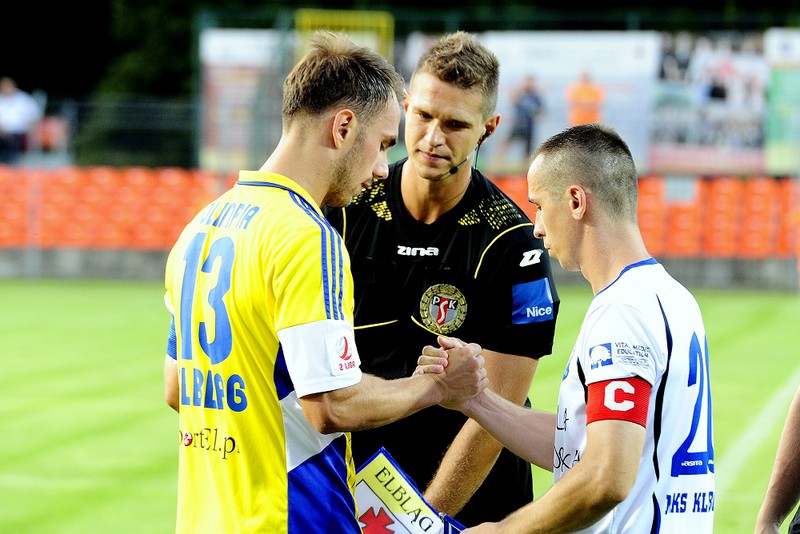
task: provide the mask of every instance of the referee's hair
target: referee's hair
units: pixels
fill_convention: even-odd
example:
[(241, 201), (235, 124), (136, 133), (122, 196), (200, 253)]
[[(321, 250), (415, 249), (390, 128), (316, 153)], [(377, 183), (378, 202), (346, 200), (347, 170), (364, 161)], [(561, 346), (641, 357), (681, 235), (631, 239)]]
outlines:
[(369, 48), (357, 45), (345, 34), (322, 30), (314, 33), (310, 40), (310, 50), (294, 67), (284, 82), (282, 114), (285, 124), (300, 114), (315, 115), (335, 107), (349, 108), (366, 123), (370, 123), (385, 107), (394, 94), (399, 105), (402, 101), (404, 84), (402, 77), (384, 57)]
[(606, 213), (616, 219), (637, 222), (638, 177), (634, 161), (628, 146), (615, 130), (606, 125), (594, 123), (569, 128), (549, 138), (538, 147), (532, 158), (542, 155), (547, 184), (546, 189), (552, 193), (560, 194), (570, 183), (578, 183), (586, 187), (601, 203)]
[(440, 38), (423, 53), (415, 68), (414, 75), (423, 72), (434, 75), (440, 80), (466, 90), (479, 89), (483, 96), (482, 114), (487, 118), (494, 113), (497, 104), (500, 66), (499, 61), (495, 54), (477, 40), (476, 36), (463, 31), (457, 31)]

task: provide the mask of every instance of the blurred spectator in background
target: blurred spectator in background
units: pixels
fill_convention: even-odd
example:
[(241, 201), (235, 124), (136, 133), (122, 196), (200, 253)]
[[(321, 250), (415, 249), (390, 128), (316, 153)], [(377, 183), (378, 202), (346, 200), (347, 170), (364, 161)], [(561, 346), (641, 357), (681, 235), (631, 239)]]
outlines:
[(27, 137), (32, 128), (41, 120), (42, 111), (36, 100), (29, 94), (19, 89), (13, 78), (7, 76), (0, 78), (0, 164), (15, 164), (26, 147)]
[(585, 124), (602, 122), (602, 114), (601, 110), (605, 95), (604, 89), (593, 81), (591, 75), (588, 71), (583, 71), (578, 80), (574, 82), (567, 87), (566, 94), (568, 105), (568, 114), (569, 126), (575, 126)]
[(662, 60), (660, 78), (669, 82), (676, 83), (685, 83), (687, 80), (687, 72), (692, 55), (693, 45), (693, 37), (687, 32), (681, 32), (673, 36), (670, 32), (662, 34)]
[(535, 78), (531, 75), (527, 75), (522, 84), (515, 92), (513, 96), (513, 121), (511, 130), (508, 136), (503, 139), (498, 151), (497, 160), (503, 168), (507, 167), (504, 161), (508, 148), (512, 143), (521, 142), (524, 151), (521, 159), (524, 163), (524, 167), (527, 168), (527, 160), (532, 153), (534, 147), (536, 123), (538, 116), (543, 112), (544, 102), (536, 86)]

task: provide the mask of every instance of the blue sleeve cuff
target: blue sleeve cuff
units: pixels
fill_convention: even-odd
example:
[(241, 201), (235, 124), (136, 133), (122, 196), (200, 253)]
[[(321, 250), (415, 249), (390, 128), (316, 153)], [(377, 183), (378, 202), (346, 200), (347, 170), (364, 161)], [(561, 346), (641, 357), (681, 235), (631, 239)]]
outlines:
[(171, 319), (168, 336), (166, 355), (177, 361), (177, 338), (176, 333), (174, 315)]

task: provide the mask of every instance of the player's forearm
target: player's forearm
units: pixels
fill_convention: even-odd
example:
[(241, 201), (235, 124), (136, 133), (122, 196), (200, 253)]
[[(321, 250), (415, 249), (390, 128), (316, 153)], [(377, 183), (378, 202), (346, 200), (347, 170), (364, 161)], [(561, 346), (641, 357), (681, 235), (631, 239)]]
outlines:
[(488, 381), (480, 346), (476, 344), (462, 344), (451, 351), (447, 369), (439, 374), (423, 374), (395, 380), (387, 380), (371, 375), (363, 374), (359, 383), (340, 389), (306, 396), (301, 399), (304, 414), (313, 427), (322, 433), (363, 430), (385, 425), (435, 404), (457, 404), (474, 397), (486, 388)]
[(566, 476), (553, 486), (542, 497), (511, 514), (497, 525), (500, 532), (510, 532), (525, 534), (573, 532), (590, 526), (598, 521), (620, 502), (620, 498), (603, 489), (605, 481), (590, 469), (580, 469), (583, 465), (583, 460)]
[[(425, 497), (439, 510), (454, 516), (468, 503), (493, 468), (503, 448), (502, 444), (492, 436), (473, 419), (469, 419), (464, 425), (449, 447), (434, 478), (425, 492)], [(518, 405), (522, 405), (526, 400), (537, 364), (537, 360), (506, 354), (484, 349), (482, 353), (485, 359), (485, 365), (494, 393)]]
[(627, 421), (601, 420), (588, 424), (586, 447), (580, 460), (539, 499), (503, 520), (500, 524), (502, 532), (570, 532), (587, 528), (598, 521), (627, 497), (635, 483), (646, 436), (645, 428)]
[[(388, 424), (437, 403), (441, 400), (440, 392), (431, 376), (420, 375), (396, 380), (386, 380), (364, 373), (360, 384), (319, 395), (313, 395), (303, 399), (303, 409), (312, 425), (322, 433), (365, 430)], [(313, 404), (322, 403), (314, 410)]]
[(576, 464), (538, 500), (512, 514), (500, 523), (502, 532), (570, 532), (583, 529), (593, 525), (627, 497), (635, 483), (647, 431), (641, 426), (624, 421), (604, 420), (591, 423), (587, 428), (587, 444), (580, 461)]
[(435, 476), (423, 495), (438, 511), (453, 515), (459, 512), (473, 496), (495, 464), (503, 446), (476, 422), (472, 420), (468, 420), (448, 449)]
[(552, 471), (556, 421), (555, 414), (535, 410), (517, 405), (488, 390), (486, 390), (474, 400), (469, 403), (464, 413), (476, 421), (503, 445), (517, 455), (538, 467)]
[[(792, 511), (797, 503), (800, 493), (797, 487), (799, 483), (797, 472), (792, 475), (785, 473), (777, 476), (773, 472), (764, 500), (758, 513), (758, 518), (757, 525), (764, 527), (774, 526), (779, 527)], [(763, 532), (769, 532), (768, 529)], [(756, 532), (760, 532), (757, 528)]]
[(436, 404), (442, 397), (438, 386), (431, 380), (417, 380), (425, 377), (417, 376), (392, 380), (386, 380), (370, 375), (365, 375), (368, 387), (353, 408), (362, 414), (357, 427), (352, 430), (362, 430), (382, 426), (406, 417), (420, 410)]
[(798, 492), (796, 488), (798, 481), (796, 472), (794, 475), (783, 474), (783, 476), (773, 476), (770, 482), (763, 502), (758, 515), (756, 532), (772, 532), (771, 527), (777, 529), (789, 515), (798, 501)]
[(780, 525), (791, 512), (800, 498), (800, 389), (792, 402), (787, 416), (779, 443), (767, 491), (758, 516), (758, 526)]

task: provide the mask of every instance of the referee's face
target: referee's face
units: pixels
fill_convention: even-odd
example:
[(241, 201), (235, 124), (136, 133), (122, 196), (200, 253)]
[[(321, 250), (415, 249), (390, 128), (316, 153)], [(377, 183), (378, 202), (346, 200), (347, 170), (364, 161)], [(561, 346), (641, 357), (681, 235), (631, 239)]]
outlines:
[(462, 164), (458, 169), (457, 176), (470, 176), (470, 165), (468, 160), (487, 128), (482, 112), (483, 95), (480, 89), (463, 89), (443, 81), (434, 75), (426, 72), (419, 72), (413, 76), (404, 104), (406, 112), (405, 142), (414, 171), (421, 178), (433, 181), (438, 181), (452, 176), (449, 171), (452, 167)]

